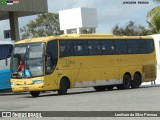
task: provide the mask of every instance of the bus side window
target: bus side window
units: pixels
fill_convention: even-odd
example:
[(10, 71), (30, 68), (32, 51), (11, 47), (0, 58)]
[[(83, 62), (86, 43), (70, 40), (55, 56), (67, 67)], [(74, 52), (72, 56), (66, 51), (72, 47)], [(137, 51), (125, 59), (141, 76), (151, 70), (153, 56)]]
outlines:
[(137, 40), (127, 40), (128, 53), (131, 54), (138, 54), (139, 52), (139, 41)]
[(114, 40), (102, 40), (102, 54), (104, 55), (108, 55), (115, 54), (115, 51)]
[(46, 53), (46, 59), (45, 57), (46, 61), (46, 73), (48, 74), (52, 72), (56, 66), (57, 65), (58, 55), (58, 46), (57, 41), (52, 41), (47, 44)]
[(154, 51), (154, 45), (153, 40), (147, 40), (147, 52), (150, 53)]
[(75, 41), (74, 42), (74, 47), (75, 55), (79, 56), (83, 56), (88, 55), (87, 47), (86, 42), (86, 41), (81, 40), (77, 40)]
[(5, 59), (5, 63), (7, 67), (9, 63), (8, 62), (7, 57), (8, 59), (11, 55), (11, 53), (13, 49), (13, 45), (0, 45), (0, 60), (1, 60)]
[(73, 41), (71, 40), (66, 40), (68, 41), (64, 40), (60, 40), (60, 57), (74, 56), (74, 50)]
[(99, 40), (89, 40), (88, 43), (88, 49), (89, 55), (101, 55), (101, 49), (102, 49), (101, 45), (101, 41)]
[(145, 40), (141, 40), (139, 41), (140, 45), (140, 53), (147, 53), (147, 42)]
[(13, 49), (13, 45), (0, 45), (0, 60), (5, 59), (7, 56), (7, 58), (10, 57), (11, 53)]
[(116, 53), (119, 54), (127, 54), (128, 53), (127, 49), (127, 45), (126, 40), (116, 40), (115, 43), (116, 49)]

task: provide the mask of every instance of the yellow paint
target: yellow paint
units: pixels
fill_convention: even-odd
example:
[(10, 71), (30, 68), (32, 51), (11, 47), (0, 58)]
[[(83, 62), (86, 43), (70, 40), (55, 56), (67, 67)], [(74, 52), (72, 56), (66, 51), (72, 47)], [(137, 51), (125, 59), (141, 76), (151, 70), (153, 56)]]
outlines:
[[(52, 74), (41, 77), (22, 80), (20, 79), (11, 79), (11, 83), (15, 83), (20, 85), (12, 85), (12, 90), (16, 92), (25, 91), (22, 87), (28, 87), (30, 91), (32, 90), (36, 91), (47, 90), (58, 90), (61, 78), (65, 76), (69, 78), (71, 85), (71, 87), (75, 87), (75, 83), (80, 83), (88, 81), (105, 80), (114, 80), (114, 79), (118, 80), (123, 79), (123, 75), (127, 72), (129, 72), (130, 73), (132, 78), (133, 78), (134, 73), (138, 71), (142, 74), (143, 81), (148, 81), (155, 80), (155, 76), (151, 78), (145, 78), (145, 71), (142, 70), (143, 66), (147, 65), (151, 65), (152, 69), (156, 68), (156, 61), (155, 50), (153, 53), (147, 54), (138, 54), (116, 55), (107, 55), (89, 56), (85, 56), (69, 57), (59, 58), (57, 65), (53, 73)], [(153, 39), (150, 37), (144, 36), (138, 37), (140, 36), (114, 36), (109, 34), (107, 35), (101, 35), (96, 34), (92, 35), (81, 34), (83, 35), (75, 34), (77, 35), (71, 34), (73, 35), (64, 35), (56, 37), (53, 36), (49, 37), (45, 37), (29, 39), (20, 41), (15, 44), (18, 44), (32, 42), (44, 42), (46, 43), (52, 40), (61, 40), (59, 39), (68, 40), (86, 39), (84, 40), (93, 39), (141, 39), (139, 38), (144, 39), (148, 38), (149, 39)], [(39, 84), (35, 85), (31, 84), (33, 80), (44, 80), (44, 84)], [(25, 85), (24, 81), (26, 81)]]

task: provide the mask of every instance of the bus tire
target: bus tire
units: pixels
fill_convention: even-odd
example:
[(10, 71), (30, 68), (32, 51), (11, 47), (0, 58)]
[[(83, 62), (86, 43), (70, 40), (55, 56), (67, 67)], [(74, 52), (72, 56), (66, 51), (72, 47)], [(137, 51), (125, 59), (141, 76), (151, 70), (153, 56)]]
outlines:
[(124, 89), (128, 89), (131, 85), (131, 78), (129, 74), (125, 74), (123, 77), (123, 84), (117, 86), (117, 88), (121, 90)]
[(110, 86), (106, 86), (106, 89), (109, 91), (113, 90), (114, 86), (112, 85), (108, 85)]
[(123, 90), (125, 88), (121, 85), (118, 85), (116, 86), (118, 90)]
[(105, 86), (94, 86), (95, 91), (105, 91), (107, 87)]
[(135, 74), (132, 81), (131, 82), (131, 87), (134, 88), (138, 88), (141, 84), (141, 75), (137, 73), (135, 73)]
[(39, 97), (40, 91), (30, 91), (30, 93), (32, 96), (33, 97)]
[(68, 83), (66, 79), (64, 78), (62, 78), (60, 82), (60, 87), (58, 91), (59, 96), (60, 95), (64, 95), (67, 94), (68, 87)]

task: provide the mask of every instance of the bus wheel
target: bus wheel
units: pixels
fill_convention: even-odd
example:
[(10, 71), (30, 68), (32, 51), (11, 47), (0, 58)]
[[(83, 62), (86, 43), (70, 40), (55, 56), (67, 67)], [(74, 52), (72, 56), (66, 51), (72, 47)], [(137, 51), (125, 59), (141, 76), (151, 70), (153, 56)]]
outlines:
[(40, 91), (30, 91), (30, 93), (32, 96), (33, 97), (38, 97), (40, 93)]
[(134, 88), (138, 88), (141, 84), (141, 78), (140, 74), (137, 74), (137, 72), (134, 76), (133, 80), (131, 82), (131, 87)]
[(118, 90), (123, 90), (125, 88), (121, 85), (118, 85), (116, 86)]
[(129, 74), (125, 74), (123, 78), (123, 84), (117, 86), (117, 88), (121, 90), (124, 89), (128, 89), (131, 85), (131, 78)]
[(114, 86), (112, 85), (108, 85), (110, 86), (106, 86), (106, 89), (109, 91), (113, 90)]
[(60, 95), (64, 95), (67, 94), (68, 84), (66, 79), (64, 78), (62, 78), (60, 82), (60, 87), (58, 91), (59, 96)]
[(105, 86), (94, 86), (94, 89), (97, 91), (102, 91), (106, 90), (107, 87)]

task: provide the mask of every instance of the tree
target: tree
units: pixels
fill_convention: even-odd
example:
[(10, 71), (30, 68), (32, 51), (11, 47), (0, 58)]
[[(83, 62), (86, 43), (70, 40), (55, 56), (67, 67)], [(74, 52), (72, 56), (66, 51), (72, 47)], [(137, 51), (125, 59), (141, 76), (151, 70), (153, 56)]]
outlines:
[(59, 15), (54, 13), (46, 13), (42, 14), (38, 15), (39, 16), (35, 19), (30, 21), (29, 22), (26, 26), (24, 26), (20, 29), (22, 36), (21, 35), (22, 39), (27, 38), (37, 37), (48, 36), (55, 35), (59, 35), (61, 34), (59, 22)]
[(146, 29), (145, 28), (145, 27), (140, 25), (138, 26), (135, 25), (135, 22), (131, 21), (129, 21), (124, 28), (122, 27), (120, 27), (117, 25), (114, 26), (112, 32), (114, 35), (120, 35), (135, 36), (148, 35), (153, 33), (154, 32)]
[(158, 16), (153, 16), (153, 17), (150, 21), (150, 22), (147, 21), (149, 25), (149, 27), (155, 31), (155, 33), (160, 33), (160, 14), (159, 16), (157, 15)]
[[(156, 33), (160, 33), (160, 24), (157, 23), (160, 23), (160, 6), (158, 6), (152, 9), (152, 10), (147, 13), (147, 21), (149, 24), (149, 26), (152, 30), (153, 28), (155, 32), (156, 30)], [(160, 3), (160, 0), (153, 0), (153, 2), (158, 3)]]

